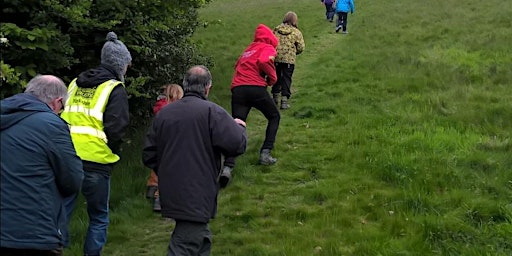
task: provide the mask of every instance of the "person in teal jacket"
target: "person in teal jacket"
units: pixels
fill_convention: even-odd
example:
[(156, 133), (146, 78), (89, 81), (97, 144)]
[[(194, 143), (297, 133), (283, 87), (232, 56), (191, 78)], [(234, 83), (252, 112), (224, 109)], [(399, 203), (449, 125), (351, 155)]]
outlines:
[(57, 115), (63, 107), (67, 97), (67, 89), (62, 80), (54, 76), (44, 75), (33, 78), (28, 84), (25, 93), (21, 93), (5, 99), (0, 102), (1, 147), (0, 208), (1, 215), (0, 236), (0, 255), (6, 256), (13, 255), (61, 255), (64, 244), (63, 234), (67, 228), (66, 216), (64, 208), (64, 197), (78, 193), (82, 184), (84, 174), (82, 168), (82, 161), (77, 155), (72, 142), (68, 124)]
[(335, 30), (336, 32), (337, 34), (341, 29), (343, 34), (347, 34), (348, 13), (350, 10), (351, 14), (353, 14), (355, 10), (355, 6), (353, 0), (337, 0), (335, 4), (336, 6), (336, 12), (338, 17), (337, 21), (337, 25)]

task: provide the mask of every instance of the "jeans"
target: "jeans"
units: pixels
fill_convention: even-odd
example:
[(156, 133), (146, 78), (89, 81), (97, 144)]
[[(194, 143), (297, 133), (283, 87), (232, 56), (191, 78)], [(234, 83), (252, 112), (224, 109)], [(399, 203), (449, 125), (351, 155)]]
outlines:
[(341, 26), (342, 27), (342, 31), (346, 32), (347, 31), (347, 27), (348, 19), (347, 21), (348, 15), (348, 13), (346, 12), (339, 12), (337, 13), (338, 17), (337, 22), (337, 26)]
[(188, 221), (176, 220), (175, 228), (171, 236), (170, 242), (168, 248), (167, 256), (206, 256), (210, 255), (211, 248), (212, 242), (212, 236), (207, 223), (202, 223), (192, 222)]
[(275, 64), (276, 68), (276, 72), (278, 79), (276, 83), (272, 86), (272, 90), (271, 91), (273, 94), (276, 93), (286, 97), (289, 98), (291, 97), (291, 91), (292, 77), (294, 70), (295, 65), (293, 64), (276, 62)]
[[(87, 204), (87, 210), (89, 218), (89, 224), (84, 245), (84, 255), (101, 255), (101, 252), (107, 240), (107, 228), (109, 224), (109, 207), (110, 183), (111, 175), (105, 172), (84, 171), (84, 178), (82, 188), (82, 193), (86, 200)], [(65, 206), (69, 222), (73, 211), (77, 195), (65, 198)], [(66, 247), (69, 243), (69, 231), (64, 232)]]
[[(280, 113), (276, 105), (275, 105), (265, 86), (257, 86), (245, 85), (232, 88), (232, 97), (231, 101), (232, 113), (233, 118), (238, 118), (246, 122), (249, 113), (252, 107), (256, 108), (258, 110), (265, 116), (268, 121), (266, 130), (265, 139), (261, 148), (262, 149), (273, 149), (280, 121)], [(235, 163), (235, 158), (227, 157), (224, 162), (225, 167), (226, 166), (234, 167)]]
[(326, 10), (326, 19), (330, 21), (332, 21), (335, 13), (335, 8), (334, 10), (333, 4), (325, 4)]

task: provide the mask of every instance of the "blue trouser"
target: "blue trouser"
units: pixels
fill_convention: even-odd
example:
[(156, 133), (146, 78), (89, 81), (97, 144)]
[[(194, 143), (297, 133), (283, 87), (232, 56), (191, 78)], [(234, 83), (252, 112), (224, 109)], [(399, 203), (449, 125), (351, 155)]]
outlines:
[(327, 20), (332, 21), (335, 13), (335, 8), (334, 8), (332, 3), (330, 4), (325, 4), (326, 10), (326, 16)]
[[(87, 203), (87, 210), (89, 218), (89, 224), (84, 245), (84, 255), (100, 255), (107, 238), (107, 228), (109, 224), (109, 208), (110, 184), (111, 174), (104, 172), (84, 171), (84, 178), (81, 191), (85, 198)], [(77, 195), (75, 195), (65, 199), (65, 207), (67, 212), (68, 220), (70, 220), (74, 207)], [(69, 231), (64, 232), (66, 247), (69, 243)]]

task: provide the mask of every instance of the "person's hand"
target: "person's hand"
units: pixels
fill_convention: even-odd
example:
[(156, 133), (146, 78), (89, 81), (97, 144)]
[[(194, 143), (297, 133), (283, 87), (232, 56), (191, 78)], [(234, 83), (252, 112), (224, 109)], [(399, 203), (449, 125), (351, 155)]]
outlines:
[(244, 127), (246, 127), (246, 123), (242, 120), (238, 118), (235, 118), (234, 121), (238, 124)]

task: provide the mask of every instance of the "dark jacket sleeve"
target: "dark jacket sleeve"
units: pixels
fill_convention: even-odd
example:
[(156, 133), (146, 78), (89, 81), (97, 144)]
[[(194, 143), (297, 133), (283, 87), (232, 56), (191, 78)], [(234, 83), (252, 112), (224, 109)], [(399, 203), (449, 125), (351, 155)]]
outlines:
[(144, 141), (143, 147), (142, 158), (143, 164), (149, 168), (150, 168), (156, 173), (158, 173), (158, 163), (157, 152), (156, 135), (155, 124), (156, 120), (153, 120), (153, 122), (149, 128)]
[(77, 155), (72, 142), (69, 129), (66, 123), (62, 120), (58, 120), (56, 116), (56, 120), (52, 120), (50, 128), (51, 140), (49, 147), (49, 159), (55, 174), (56, 184), (61, 194), (65, 197), (78, 193), (81, 187), (84, 175), (83, 170), (82, 161)]
[(214, 112), (211, 116), (213, 120), (210, 122), (211, 126), (210, 128), (212, 132), (212, 138), (213, 146), (220, 149), (223, 155), (227, 157), (234, 157), (238, 156), (242, 154), (246, 151), (247, 141), (247, 137), (246, 132), (244, 127), (236, 123), (232, 117), (223, 109), (219, 106), (217, 106), (211, 110)]
[(108, 141), (108, 145), (113, 152), (113, 153), (117, 154), (119, 153), (122, 140), (125, 135), (130, 122), (129, 119), (129, 115), (128, 96), (126, 90), (122, 85), (117, 85), (113, 90), (110, 95), (104, 114), (103, 121), (104, 126), (104, 130), (107, 136)]

